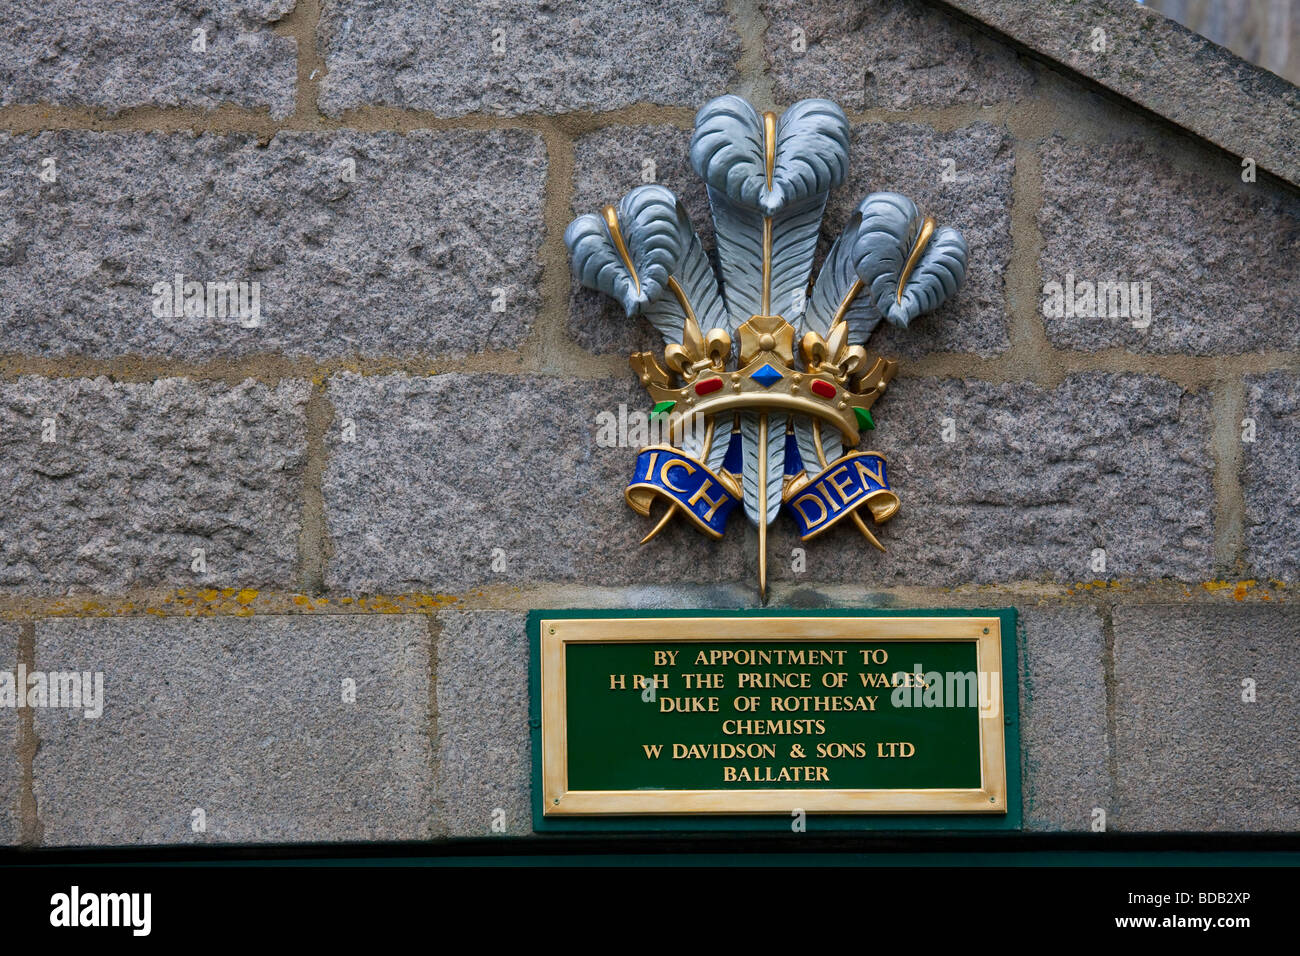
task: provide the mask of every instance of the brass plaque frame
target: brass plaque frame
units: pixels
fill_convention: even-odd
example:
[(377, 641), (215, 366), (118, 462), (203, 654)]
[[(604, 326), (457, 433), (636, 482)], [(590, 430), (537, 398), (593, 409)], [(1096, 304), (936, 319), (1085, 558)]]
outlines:
[[(811, 814), (1007, 814), (1006, 740), (1003, 726), (1005, 675), (1003, 671), (1001, 621), (998, 616), (919, 616), (629, 617), (613, 616), (584, 618), (542, 617), (539, 623), (539, 666), (541, 710), (541, 758), (543, 815), (548, 817), (617, 815), (734, 814), (787, 814), (797, 807)], [(567, 784), (567, 741), (566, 646), (577, 643), (701, 643), (707, 641), (756, 641), (876, 642), (971, 641), (976, 645), (976, 670), (999, 674), (996, 708), (980, 708), (978, 723), (982, 787), (976, 789), (810, 789), (573, 791)]]

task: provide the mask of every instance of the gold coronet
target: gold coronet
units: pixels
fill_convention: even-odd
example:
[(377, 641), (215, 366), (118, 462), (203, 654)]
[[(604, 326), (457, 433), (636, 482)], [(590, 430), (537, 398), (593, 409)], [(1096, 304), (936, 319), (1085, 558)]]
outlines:
[[(730, 335), (718, 328), (701, 337), (697, 324), (688, 317), (681, 345), (669, 345), (665, 350), (666, 369), (651, 352), (633, 353), (629, 362), (655, 403), (674, 402), (669, 415), (669, 435), (674, 435), (692, 415), (712, 416), (737, 411), (777, 412), (806, 415), (838, 428), (847, 447), (856, 447), (861, 436), (857, 408), (867, 412), (897, 373), (898, 362), (869, 355), (863, 347), (847, 345), (848, 323), (838, 322), (824, 341), (816, 332), (806, 333), (799, 345), (805, 368), (794, 368), (793, 328), (783, 317), (754, 315), (738, 328), (740, 366), (731, 372), (724, 367), (731, 350)], [(781, 377), (768, 386), (752, 376), (767, 365)]]

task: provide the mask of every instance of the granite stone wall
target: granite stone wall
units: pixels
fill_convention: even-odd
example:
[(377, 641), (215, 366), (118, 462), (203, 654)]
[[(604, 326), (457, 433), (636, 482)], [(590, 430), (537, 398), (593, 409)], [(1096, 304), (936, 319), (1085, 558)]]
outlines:
[[(756, 540), (739, 523), (717, 544), (680, 525), (638, 549), (647, 527), (621, 500), (636, 450), (597, 441), (598, 415), (648, 406), (625, 355), (653, 343), (648, 330), (571, 281), (561, 234), (569, 219), (650, 180), (676, 189), (710, 243), (706, 198), (684, 155), (696, 108), (727, 90), (777, 109), (807, 95), (836, 98), (853, 122), (850, 181), (831, 198), (823, 232), (833, 239), (862, 193), (885, 188), (906, 192), (971, 241), (969, 283), (943, 312), (870, 344), (903, 363), (866, 444), (887, 456), (903, 510), (881, 533), (883, 556), (848, 528), (801, 546), (783, 517), (770, 542), (773, 606), (1018, 607), (1026, 828), (1037, 831), (1300, 830), (1300, 192), (1265, 169), (1246, 182), (1240, 157), (1097, 88), (1125, 65), (1087, 61), (1089, 1), (1078, 13), (1077, 63), (1053, 67), (1027, 52), (1057, 39), (1011, 44), (947, 5), (916, 0), (761, 0), (438, 3), (433, 0), (132, 0), (29, 7), (0, 34), (0, 670), (102, 672), (104, 712), (0, 708), (0, 843), (34, 846), (429, 839), (530, 833), (526, 609), (548, 607), (753, 607)], [(1135, 283), (1143, 308), (1101, 316), (1051, 308), (1053, 282)], [(258, 284), (256, 309), (175, 309), (184, 282)], [(1122, 55), (1132, 12), (1104, 19)]]

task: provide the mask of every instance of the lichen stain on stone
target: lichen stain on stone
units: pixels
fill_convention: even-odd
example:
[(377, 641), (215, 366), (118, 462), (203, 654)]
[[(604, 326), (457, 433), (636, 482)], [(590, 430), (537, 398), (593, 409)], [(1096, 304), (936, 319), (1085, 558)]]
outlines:
[(1117, 590), (1124, 591), (1130, 589), (1129, 583), (1121, 580), (1110, 580), (1096, 579), (1090, 582), (1077, 582), (1070, 588), (1066, 589), (1066, 595), (1072, 595), (1078, 592), (1087, 592), (1097, 590)]
[[(1267, 588), (1261, 587), (1257, 579), (1247, 579), (1234, 582), (1223, 580), (1208, 581), (1201, 584), (1202, 588), (1208, 592), (1215, 593), (1230, 591), (1233, 599), (1240, 602), (1244, 601), (1249, 597), (1254, 597), (1260, 600), (1269, 601), (1273, 600), (1273, 595)], [(1275, 579), (1269, 579), (1267, 587), (1277, 591), (1285, 591), (1287, 586), (1285, 582)], [(1278, 593), (1278, 600), (1284, 600), (1282, 595)]]
[(104, 599), (58, 600), (34, 613), (39, 617), (124, 617), (146, 615), (158, 617), (204, 617), (226, 615), (249, 617), (258, 614), (316, 612), (337, 613), (344, 609), (349, 613), (402, 614), (436, 610), (462, 602), (463, 598), (457, 595), (426, 593), (330, 597), (281, 592), (265, 592), (250, 588), (195, 589), (179, 589), (160, 598), (145, 601)]

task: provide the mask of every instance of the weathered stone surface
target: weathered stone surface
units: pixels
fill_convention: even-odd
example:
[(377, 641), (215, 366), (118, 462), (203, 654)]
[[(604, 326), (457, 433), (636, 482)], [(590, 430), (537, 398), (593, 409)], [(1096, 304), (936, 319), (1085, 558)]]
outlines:
[(1034, 830), (1089, 831), (1092, 825), (1094, 808), (1113, 813), (1108, 761), (1106, 698), (1103, 667), (1104, 643), (1099, 615), (1091, 608), (1030, 609), (1023, 612), (1021, 712), (1025, 826)]
[(1045, 146), (1043, 160), (1044, 199), (1038, 217), (1044, 240), (1040, 261), (1043, 282), (1116, 281), (1149, 283), (1151, 303), (1150, 327), (1138, 328), (1145, 318), (1047, 315), (1048, 295), (1039, 302), (1048, 337), (1054, 346), (1088, 351), (1121, 346), (1133, 351), (1205, 354), (1240, 353), (1263, 348), (1292, 349), (1300, 336), (1300, 272), (1294, 266), (1300, 255), (1300, 201), (1263, 182), (1241, 183), (1236, 164), (1215, 162), (1193, 169), (1138, 143), (1084, 144), (1055, 139)]
[(321, 92), (321, 107), (332, 116), (353, 107), (378, 104), (431, 111), (440, 115), (558, 113), (575, 110), (602, 111), (640, 103), (694, 106), (724, 90), (734, 77), (741, 44), (722, 0), (650, 2), (552, 0), (541, 5), (513, 0), (459, 7), (429, 0), (342, 0), (326, 5), (321, 26), (327, 69)]
[(442, 612), (437, 617), (440, 630), (437, 659), (438, 751), (437, 793), (447, 837), (481, 837), (503, 833), (515, 835), (532, 833), (530, 793), (531, 751), (529, 716), (529, 653), (525, 615), (517, 612)]
[(879, 354), (906, 358), (932, 352), (973, 352), (987, 356), (1007, 349), (1005, 276), (1011, 252), (1010, 207), (1015, 158), (1007, 129), (980, 122), (945, 134), (925, 125), (868, 123), (853, 128), (849, 173), (846, 183), (831, 194), (823, 227), (827, 245), (838, 236), (861, 200), (874, 191), (899, 191), (914, 200), (922, 211), (935, 217), (938, 223), (960, 229), (970, 248), (966, 284), (934, 314), (921, 317), (906, 330), (898, 330), (883, 322), (867, 344)]
[[(103, 716), (89, 720), (79, 711), (45, 709), (37, 713), (36, 728), (41, 741), (34, 768), (34, 784), (46, 845), (420, 839), (433, 833), (429, 687), (429, 634), (424, 616), (319, 616), (268, 616), (244, 619), (58, 620), (37, 624), (37, 664), (43, 669), (103, 672)], [(207, 832), (192, 832), (192, 813), (202, 808)], [(345, 701), (345, 681), (355, 682), (355, 701)]]
[[(541, 138), (524, 130), (390, 133), (280, 133), (265, 147), (245, 136), (70, 132), (0, 138), (0, 330), (4, 352), (49, 355), (156, 355), (195, 358), (277, 351), (313, 357), (459, 354), (518, 345), (537, 313), (546, 157)], [(258, 282), (258, 314), (173, 317), (153, 288), (180, 275), (192, 282)], [(57, 182), (45, 183), (38, 177), (44, 157), (56, 157)], [(504, 311), (493, 311), (495, 289), (504, 289)]]
[[(1300, 186), (1300, 158), (1295, 133), (1300, 115), (1300, 91), (1281, 77), (1243, 61), (1229, 51), (1140, 4), (1119, 0), (1073, 0), (1066, 2), (1025, 4), (1022, 0), (943, 0), (943, 2), (1052, 61), (1075, 71), (1237, 155), (1255, 157), (1259, 165)], [(1104, 49), (1097, 50), (1097, 41), (1104, 41)]]
[[(705, 185), (691, 167), (688, 154), (691, 130), (658, 125), (639, 127), (608, 127), (582, 137), (575, 142), (572, 216), (598, 211), (606, 205), (616, 205), (627, 192), (651, 180), (672, 190), (683, 203), (706, 249), (713, 252), (714, 236)], [(580, 286), (576, 280), (571, 281), (569, 331), (582, 347), (598, 353), (628, 353), (645, 350), (661, 351), (665, 343), (644, 318), (628, 319), (613, 298)]]
[(1244, 540), (1247, 564), (1258, 576), (1293, 581), (1300, 577), (1300, 473), (1297, 469), (1300, 445), (1300, 377), (1294, 373), (1279, 371), (1246, 378), (1246, 415), (1255, 421), (1255, 442), (1243, 444), (1243, 486), (1245, 502)]
[[(1010, 227), (1011, 181), (1015, 163), (1006, 130), (982, 123), (943, 134), (926, 125), (873, 123), (859, 126), (853, 132), (849, 178), (829, 198), (815, 274), (831, 242), (837, 237), (859, 202), (872, 191), (891, 190), (906, 193), (943, 224), (960, 228), (971, 247), (970, 266), (963, 290), (935, 315), (923, 317), (902, 333), (885, 324), (872, 336), (871, 347), (887, 355), (907, 357), (937, 351), (996, 353), (1007, 348), (1005, 274), (1011, 249)], [(644, 159), (654, 161), (656, 180), (674, 191), (686, 206), (706, 248), (712, 251), (714, 240), (706, 189), (690, 166), (687, 152), (691, 132), (670, 127), (624, 127), (598, 131), (579, 140), (575, 153), (574, 216), (615, 202), (640, 183)], [(613, 300), (572, 283), (570, 330), (580, 344), (594, 351), (624, 353), (645, 349), (662, 350), (663, 342), (645, 320), (629, 321)], [(952, 182), (944, 182), (945, 160), (952, 160)]]
[[(774, 575), (792, 580), (790, 549), (805, 547), (807, 580), (861, 581), (866, 587), (902, 583), (948, 585), (1051, 579), (1067, 583), (1100, 579), (1152, 579), (1205, 580), (1213, 569), (1213, 497), (1207, 396), (1150, 376), (1085, 373), (1069, 377), (1053, 390), (1031, 385), (907, 378), (895, 381), (873, 409), (877, 430), (866, 434), (859, 448), (879, 451), (888, 461), (889, 477), (903, 504), (896, 517), (876, 532), (888, 553), (873, 550), (849, 521), (801, 545), (789, 517), (780, 517), (770, 544)], [(1106, 571), (1092, 570), (1093, 549), (1106, 549)], [(945, 419), (952, 419), (953, 442), (943, 441)]]
[[(0, 484), (7, 507), (0, 529), (0, 589), (28, 593), (59, 593), (79, 590), (116, 591), (133, 586), (218, 585), (288, 586), (295, 580), (302, 480), (306, 449), (305, 407), (311, 384), (290, 380), (272, 388), (250, 381), (234, 386), (172, 378), (150, 383), (115, 383), (106, 379), (49, 379), (25, 376), (0, 386)], [(192, 548), (206, 550), (206, 573), (194, 573)]]
[(767, 0), (760, 5), (769, 22), (765, 45), (777, 100), (785, 104), (808, 96), (834, 99), (847, 109), (906, 109), (967, 103), (986, 104), (1022, 98), (1032, 85), (1032, 75), (1009, 47), (993, 41), (927, 4), (913, 0), (869, 0), (847, 3), (830, 0)]
[[(36, 103), (101, 107), (111, 114), (136, 106), (171, 106), (213, 108), (227, 103), (250, 108), (268, 108), (273, 117), (282, 118), (293, 112), (297, 74), (296, 41), (273, 33), (272, 25), (294, 9), (294, 0), (214, 0), (202, 4), (191, 0), (127, 0), (103, 6), (68, 2), (53, 4), (12, 4), (6, 11), (6, 28), (0, 39), (0, 106)], [(195, 50), (198, 30), (203, 30), (202, 51)]]
[[(1191, 830), (1293, 831), (1300, 827), (1300, 615), (1294, 607), (1237, 606), (1118, 607), (1114, 612), (1118, 813), (1112, 817), (1113, 828), (1126, 831)], [(1255, 703), (1242, 701), (1246, 679), (1254, 681)]]
[[(18, 760), (18, 729), (17, 710), (0, 706), (0, 845), (13, 845), (19, 842), (21, 834), (19, 807), (21, 787), (21, 770)], [(0, 623), (0, 671), (16, 672), (18, 657), (18, 626), (13, 624)]]
[[(454, 373), (427, 378), (338, 376), (329, 380), (328, 394), (337, 415), (327, 435), (330, 457), (323, 483), (333, 554), (326, 567), (329, 586), (351, 591), (461, 591), (482, 586), (540, 581), (577, 581), (594, 586), (680, 580), (685, 567), (699, 584), (730, 581), (742, 576), (743, 549), (735, 539), (713, 543), (680, 519), (646, 547), (635, 546), (652, 525), (629, 510), (623, 496), (641, 440), (627, 447), (602, 447), (600, 412), (618, 418), (620, 403), (632, 414), (647, 412), (650, 403), (630, 373), (623, 379), (569, 380)], [(345, 418), (356, 422), (356, 441), (340, 442), (340, 427)]]

